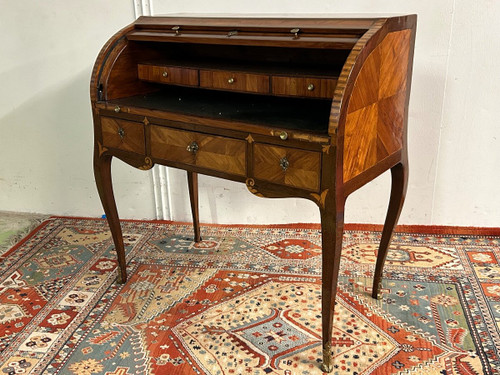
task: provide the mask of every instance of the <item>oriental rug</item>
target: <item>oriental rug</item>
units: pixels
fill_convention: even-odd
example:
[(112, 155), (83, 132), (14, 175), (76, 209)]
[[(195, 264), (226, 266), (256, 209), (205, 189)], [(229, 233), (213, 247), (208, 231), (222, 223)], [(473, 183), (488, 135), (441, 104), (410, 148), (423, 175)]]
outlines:
[[(130, 375), (135, 374), (175, 375), (180, 374), (263, 374), (299, 375), (321, 374), (321, 237), (317, 225), (266, 226), (202, 226), (202, 243), (193, 243), (191, 225), (179, 223), (123, 222), (127, 253), (129, 281), (124, 285), (116, 284), (116, 257), (106, 221), (74, 218), (50, 218), (27, 237), (0, 257), (0, 374)], [(499, 374), (500, 270), (500, 237), (397, 233), (394, 237), (385, 267), (382, 298), (376, 301), (369, 296), (380, 232), (356, 230), (345, 232), (333, 336), (334, 374)]]

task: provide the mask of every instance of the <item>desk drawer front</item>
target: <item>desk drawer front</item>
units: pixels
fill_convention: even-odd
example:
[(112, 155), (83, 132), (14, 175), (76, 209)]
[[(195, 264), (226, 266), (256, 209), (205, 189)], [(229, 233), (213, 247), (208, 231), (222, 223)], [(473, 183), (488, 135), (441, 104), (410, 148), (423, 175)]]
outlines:
[(295, 77), (286, 77), (274, 76), (272, 79), (272, 93), (277, 95), (298, 96), (317, 98), (327, 98), (332, 99), (336, 85), (336, 80), (334, 79), (313, 78)]
[(255, 143), (254, 147), (253, 168), (255, 178), (270, 182), (313, 191), (318, 191), (320, 186), (321, 155), (319, 152), (301, 150)]
[(213, 170), (242, 176), (246, 175), (246, 142), (241, 140), (216, 136), (207, 135), (200, 133), (180, 130), (156, 126), (151, 126), (151, 153), (152, 157), (199, 167), (207, 168)]
[(124, 151), (128, 151), (145, 154), (145, 140), (144, 125), (141, 123), (106, 117), (101, 117), (101, 124), (103, 145), (107, 147), (119, 149)]
[(141, 64), (138, 64), (138, 75), (139, 79), (161, 83), (179, 84), (181, 85), (198, 86), (198, 69), (193, 69), (181, 67), (161, 66)]
[(269, 93), (269, 76), (261, 74), (250, 74), (237, 72), (223, 71), (216, 71), (200, 70), (200, 87), (239, 91), (259, 93)]

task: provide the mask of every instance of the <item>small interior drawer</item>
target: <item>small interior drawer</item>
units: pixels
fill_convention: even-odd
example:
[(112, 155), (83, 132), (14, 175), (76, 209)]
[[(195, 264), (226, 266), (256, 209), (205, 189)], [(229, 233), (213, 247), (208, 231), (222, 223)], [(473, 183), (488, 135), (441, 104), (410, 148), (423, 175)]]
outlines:
[(144, 154), (145, 154), (145, 140), (144, 125), (141, 123), (107, 117), (101, 117), (101, 124), (103, 145), (107, 147)]
[(195, 132), (175, 129), (153, 125), (151, 128), (151, 157), (209, 169), (230, 174), (243, 176), (246, 175), (246, 142), (242, 140), (218, 136), (214, 136)]
[(167, 66), (138, 64), (138, 75), (139, 79), (149, 81), (161, 83), (194, 86), (198, 86), (198, 70), (190, 68)]
[(253, 152), (253, 173), (255, 178), (261, 180), (302, 189), (306, 189), (312, 191), (318, 191), (320, 186), (321, 155), (319, 152), (302, 150), (258, 143), (255, 142)]
[(331, 99), (333, 96), (337, 81), (335, 78), (316, 78), (296, 77), (274, 76), (272, 78), (272, 93), (277, 95), (296, 96), (319, 98), (327, 98)]
[(262, 93), (266, 94), (269, 93), (269, 76), (264, 74), (255, 74), (238, 72), (222, 71), (200, 70), (200, 86), (207, 88), (221, 89), (247, 92)]

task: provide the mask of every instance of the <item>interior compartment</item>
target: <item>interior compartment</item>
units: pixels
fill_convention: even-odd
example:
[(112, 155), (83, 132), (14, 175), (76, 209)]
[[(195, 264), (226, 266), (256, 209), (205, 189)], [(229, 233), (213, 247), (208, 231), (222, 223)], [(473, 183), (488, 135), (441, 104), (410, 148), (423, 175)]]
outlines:
[(301, 130), (318, 133), (327, 133), (331, 105), (331, 100), (325, 100), (281, 97), (265, 95), (257, 95), (167, 85), (158, 85), (160, 89), (151, 93), (118, 99), (111, 101), (113, 105), (151, 109), (207, 118), (228, 120), (266, 126)]
[[(307, 131), (318, 133), (327, 133), (332, 97), (337, 80), (350, 50), (311, 48), (306, 49), (285, 47), (226, 45), (212, 45), (192, 43), (150, 42), (130, 41), (114, 62), (110, 70), (107, 87), (102, 88), (99, 98), (114, 105), (145, 108), (202, 117)], [(176, 79), (171, 81), (161, 78), (157, 72), (143, 80), (139, 79), (138, 71), (142, 65), (181, 67), (180, 76), (191, 69), (196, 69), (198, 76), (205, 68), (212, 71), (239, 72), (250, 74), (264, 74), (269, 76), (269, 90), (258, 93), (227, 92), (229, 88), (222, 88), (218, 92), (213, 85), (210, 89), (202, 88), (199, 79)], [(290, 93), (279, 88), (273, 89), (272, 84), (275, 77), (289, 78), (294, 82), (307, 82), (301, 79), (316, 79), (318, 90), (321, 82), (328, 82), (328, 92), (321, 95), (325, 98), (307, 98), (309, 93), (302, 88)], [(119, 75), (120, 81), (114, 78)]]
[(317, 77), (338, 77), (350, 50), (315, 49), (311, 48), (306, 50), (296, 48), (231, 45), (216, 45), (181, 43), (174, 43), (136, 42), (136, 47), (140, 47), (145, 50), (155, 51), (156, 58), (139, 59), (138, 63), (146, 64), (191, 67), (202, 69), (239, 71), (244, 72), (267, 73), (273, 75), (294, 75)]

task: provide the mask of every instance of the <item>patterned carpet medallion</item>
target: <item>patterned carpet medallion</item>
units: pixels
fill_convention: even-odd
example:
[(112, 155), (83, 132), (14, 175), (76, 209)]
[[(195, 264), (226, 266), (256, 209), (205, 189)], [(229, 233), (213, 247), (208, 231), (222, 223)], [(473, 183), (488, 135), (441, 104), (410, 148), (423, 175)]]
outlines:
[[(279, 228), (203, 226), (203, 243), (193, 244), (190, 225), (129, 222), (123, 223), (127, 246), (130, 279), (124, 286), (115, 283), (115, 254), (105, 221), (55, 218), (49, 220), (23, 242), (0, 257), (0, 374), (75, 374), (79, 375), (186, 374), (321, 374), (320, 235), (319, 230), (297, 225)], [(499, 374), (500, 268), (500, 239), (496, 237), (473, 237), (396, 234), (386, 265), (382, 300), (373, 300), (369, 295), (379, 233), (352, 231), (345, 234), (340, 284), (335, 317), (333, 342), (335, 374)]]

